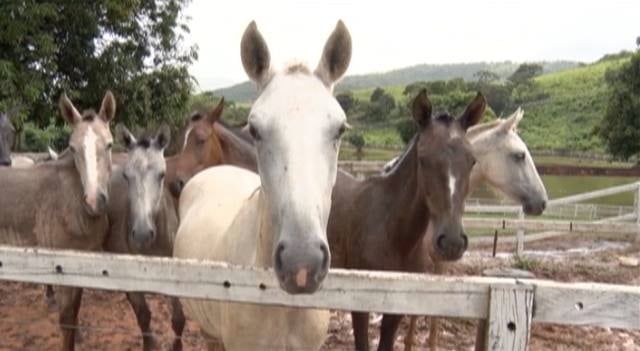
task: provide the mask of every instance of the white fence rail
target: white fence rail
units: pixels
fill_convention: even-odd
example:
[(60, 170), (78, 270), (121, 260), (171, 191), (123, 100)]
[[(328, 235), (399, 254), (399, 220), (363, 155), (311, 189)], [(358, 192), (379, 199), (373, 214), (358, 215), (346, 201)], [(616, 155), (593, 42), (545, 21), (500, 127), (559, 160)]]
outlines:
[(519, 346), (514, 350), (525, 350), (530, 330), (530, 321), (570, 325), (585, 325), (629, 329), (640, 329), (640, 287), (589, 283), (561, 283), (542, 280), (478, 277), (458, 277), (361, 271), (331, 270), (321, 290), (312, 295), (288, 295), (278, 288), (278, 283), (272, 271), (253, 268), (240, 267), (218, 262), (65, 251), (0, 246), (0, 280), (61, 285), (122, 291), (138, 291), (158, 293), (172, 296), (285, 306), (379, 312), (479, 319), (488, 319), (487, 349), (498, 350), (500, 345), (513, 345), (515, 339)]

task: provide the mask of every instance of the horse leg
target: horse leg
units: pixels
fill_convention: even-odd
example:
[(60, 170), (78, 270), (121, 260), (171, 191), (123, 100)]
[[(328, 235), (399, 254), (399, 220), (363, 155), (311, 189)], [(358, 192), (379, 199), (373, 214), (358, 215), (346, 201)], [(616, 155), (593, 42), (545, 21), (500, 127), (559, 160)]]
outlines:
[(380, 339), (378, 347), (378, 351), (393, 351), (394, 342), (396, 332), (401, 321), (404, 316), (403, 315), (385, 314), (383, 316), (382, 323), (380, 329)]
[(433, 351), (437, 350), (438, 338), (439, 327), (440, 323), (440, 319), (436, 317), (429, 317), (429, 349)]
[(207, 347), (207, 351), (225, 351), (224, 345), (216, 338), (205, 332), (205, 331), (201, 330), (202, 335), (205, 339), (205, 343)]
[(54, 311), (57, 309), (57, 305), (53, 288), (51, 285), (46, 285), (45, 297), (49, 310)]
[(171, 298), (172, 316), (172, 328), (174, 332), (175, 337), (173, 345), (173, 351), (182, 351), (182, 337), (186, 322), (181, 303), (178, 298)]
[(411, 351), (414, 343), (415, 332), (417, 321), (418, 316), (410, 316), (410, 323), (405, 340), (405, 346), (404, 350), (407, 351)]
[(352, 312), (352, 326), (354, 331), (355, 345), (356, 351), (369, 351), (369, 338), (368, 334), (369, 320), (369, 313), (365, 312)]
[(126, 293), (127, 298), (133, 310), (137, 320), (140, 329), (142, 333), (143, 345), (143, 351), (149, 351), (153, 349), (154, 343), (153, 337), (151, 333), (150, 327), (151, 313), (144, 297), (144, 294), (140, 293)]
[(78, 326), (78, 314), (81, 302), (82, 293), (82, 289), (80, 288), (61, 287), (57, 295), (59, 296), (60, 300), (59, 306), (60, 304), (59, 322), (62, 332), (62, 351), (74, 351), (75, 347), (75, 342), (76, 330)]

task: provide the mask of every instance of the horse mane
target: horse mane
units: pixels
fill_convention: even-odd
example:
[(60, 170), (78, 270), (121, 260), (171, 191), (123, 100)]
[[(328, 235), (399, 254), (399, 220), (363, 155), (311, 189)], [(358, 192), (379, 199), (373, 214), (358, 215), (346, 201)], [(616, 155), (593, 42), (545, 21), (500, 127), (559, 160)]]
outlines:
[(290, 75), (298, 73), (309, 75), (311, 74), (311, 72), (307, 65), (303, 63), (299, 62), (294, 62), (289, 64), (285, 67), (284, 72), (285, 74)]
[(243, 129), (244, 125), (233, 126), (226, 122), (221, 119), (216, 122), (218, 124), (227, 131), (237, 138), (242, 139), (240, 140), (252, 146), (254, 141), (252, 137), (242, 132), (242, 127)]
[(496, 120), (479, 124), (471, 127), (468, 129), (466, 134), (468, 138), (472, 138), (486, 131), (494, 129), (502, 123), (503, 119), (496, 119)]
[(92, 122), (93, 121), (98, 117), (96, 112), (92, 109), (88, 109), (88, 110), (83, 111), (82, 116), (82, 121)]
[(394, 173), (402, 162), (404, 161), (409, 153), (416, 143), (418, 138), (418, 134), (417, 132), (407, 144), (407, 146), (401, 155), (395, 158), (395, 161), (390, 165), (388, 170), (384, 172), (383, 171), (383, 175), (389, 175)]

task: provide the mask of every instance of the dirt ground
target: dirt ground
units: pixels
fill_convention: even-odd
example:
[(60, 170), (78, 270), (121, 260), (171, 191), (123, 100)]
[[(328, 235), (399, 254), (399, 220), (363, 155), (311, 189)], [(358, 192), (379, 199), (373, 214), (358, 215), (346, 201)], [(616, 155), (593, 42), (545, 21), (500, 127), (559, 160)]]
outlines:
[[(531, 271), (539, 278), (560, 281), (586, 281), (636, 285), (640, 285), (640, 268), (622, 266), (618, 258), (622, 256), (640, 258), (640, 249), (631, 248), (628, 237), (602, 236), (598, 237), (567, 236), (525, 245), (529, 254), (526, 259), (516, 260), (507, 253), (514, 251), (512, 245), (498, 245), (498, 259), (490, 256), (491, 247), (472, 247), (462, 261), (447, 266), (448, 274), (479, 275), (484, 269), (501, 266), (523, 268)], [(59, 348), (61, 338), (57, 324), (57, 312), (49, 309), (44, 298), (44, 287), (40, 285), (0, 282), (0, 350), (55, 350)], [(76, 350), (141, 350), (141, 339), (134, 315), (123, 294), (85, 289), (80, 312), (80, 335), (76, 343)], [(640, 350), (640, 330), (628, 331), (594, 327), (570, 327), (537, 323), (533, 325), (530, 350)], [(476, 321), (455, 319), (443, 320), (439, 341), (439, 350), (473, 350)], [(173, 340), (173, 333), (170, 326), (170, 310), (167, 298), (150, 295), (149, 300), (153, 315), (152, 328), (156, 338), (159, 350), (168, 350)], [(344, 312), (333, 312), (329, 333), (323, 350), (353, 350), (353, 336), (349, 314)], [(195, 322), (189, 321), (183, 337), (184, 350), (207, 350)], [(426, 350), (429, 326), (425, 318), (419, 318), (414, 350)], [(408, 321), (405, 317), (396, 340), (396, 350), (403, 350)], [(371, 346), (377, 345), (379, 323), (370, 327)]]

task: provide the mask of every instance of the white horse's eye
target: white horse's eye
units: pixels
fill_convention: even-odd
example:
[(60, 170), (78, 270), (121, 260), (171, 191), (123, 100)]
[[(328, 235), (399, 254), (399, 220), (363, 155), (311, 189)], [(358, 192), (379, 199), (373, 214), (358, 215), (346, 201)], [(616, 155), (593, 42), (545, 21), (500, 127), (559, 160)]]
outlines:
[(514, 153), (513, 156), (514, 160), (518, 162), (524, 161), (524, 160), (526, 156), (524, 152), (516, 152), (518, 153)]
[(252, 137), (255, 141), (257, 141), (261, 140), (261, 137), (254, 125), (250, 124), (249, 127), (249, 132)]

